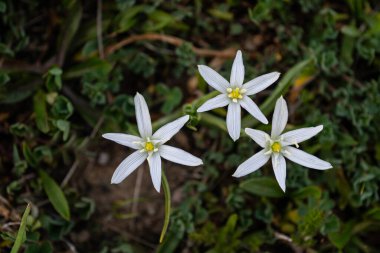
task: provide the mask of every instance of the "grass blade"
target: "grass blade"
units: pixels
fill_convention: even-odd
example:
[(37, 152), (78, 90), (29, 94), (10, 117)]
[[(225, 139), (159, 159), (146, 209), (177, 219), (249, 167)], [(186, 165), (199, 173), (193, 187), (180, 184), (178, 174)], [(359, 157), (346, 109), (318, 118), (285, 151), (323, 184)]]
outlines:
[(30, 208), (30, 204), (28, 204), (26, 208), (22, 217), (21, 222), (16, 238), (15, 242), (11, 250), (11, 253), (17, 253), (19, 250), (21, 246), (26, 239), (26, 228), (27, 218), (30, 212), (31, 206)]

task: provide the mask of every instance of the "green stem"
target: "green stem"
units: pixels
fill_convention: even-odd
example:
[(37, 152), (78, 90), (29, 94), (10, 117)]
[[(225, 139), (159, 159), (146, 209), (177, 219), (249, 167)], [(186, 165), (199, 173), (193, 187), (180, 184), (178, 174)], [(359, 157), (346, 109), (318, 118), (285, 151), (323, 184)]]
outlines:
[(153, 123), (152, 126), (152, 127), (154, 131), (158, 129), (160, 127), (178, 118), (183, 114), (181, 109), (179, 109), (171, 114), (161, 118)]
[(165, 216), (164, 223), (160, 237), (160, 241), (158, 242), (162, 243), (168, 228), (169, 223), (170, 219), (171, 203), (171, 197), (169, 185), (165, 174), (163, 170), (162, 171), (162, 187), (164, 192), (165, 202)]
[(228, 132), (226, 125), (225, 120), (212, 114), (206, 112), (201, 114), (200, 123), (205, 125), (208, 126), (214, 126), (218, 128), (223, 131)]
[(192, 103), (195, 109), (195, 110), (199, 108), (203, 103), (216, 96), (220, 94), (222, 94), (218, 91), (213, 91), (209, 93), (208, 94), (197, 99), (192, 102), (194, 103)]
[[(154, 131), (158, 129), (160, 127), (182, 116), (183, 115), (183, 111), (182, 109), (183, 108), (187, 105), (185, 104), (182, 108), (177, 110), (175, 111), (171, 114), (161, 118), (153, 123), (152, 126), (152, 127)], [(221, 93), (217, 91), (213, 91), (206, 95), (193, 101), (191, 104), (194, 108), (195, 111), (198, 107), (199, 107), (205, 102), (210, 99), (220, 94)]]
[[(275, 105), (277, 99), (286, 92), (293, 82), (292, 82), (295, 78), (299, 76), (303, 69), (309, 65), (312, 61), (312, 57), (297, 64), (290, 69), (279, 82), (276, 88), (260, 107), (260, 109), (264, 115), (268, 115), (273, 109)], [(250, 115), (243, 118), (242, 123), (243, 128), (248, 127), (253, 127), (259, 123), (259, 122)]]

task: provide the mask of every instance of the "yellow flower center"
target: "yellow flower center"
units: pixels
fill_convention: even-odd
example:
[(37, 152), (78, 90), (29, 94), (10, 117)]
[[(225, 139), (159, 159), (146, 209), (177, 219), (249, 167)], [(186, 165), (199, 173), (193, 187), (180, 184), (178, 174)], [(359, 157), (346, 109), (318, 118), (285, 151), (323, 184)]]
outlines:
[(277, 152), (277, 153), (281, 151), (281, 144), (278, 142), (274, 142), (271, 147), (271, 148), (273, 152)]
[(151, 142), (146, 142), (145, 145), (145, 149), (148, 153), (149, 152), (154, 150), (154, 144)]
[(244, 94), (246, 90), (244, 89), (237, 88), (231, 89), (233, 88), (229, 88), (227, 89), (228, 95), (228, 97), (232, 99), (234, 101), (232, 102), (237, 102), (238, 99), (242, 99), (243, 97), (242, 95)]

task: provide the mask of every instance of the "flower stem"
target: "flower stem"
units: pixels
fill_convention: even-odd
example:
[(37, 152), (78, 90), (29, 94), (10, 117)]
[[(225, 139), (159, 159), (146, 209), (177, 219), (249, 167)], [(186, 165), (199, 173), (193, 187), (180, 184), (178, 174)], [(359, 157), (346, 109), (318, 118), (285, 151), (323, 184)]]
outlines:
[(163, 170), (162, 171), (162, 185), (164, 193), (165, 201), (165, 216), (164, 223), (160, 237), (160, 241), (158, 242), (162, 243), (168, 228), (169, 223), (170, 219), (171, 205), (171, 197), (169, 185), (165, 174)]
[[(260, 107), (260, 109), (264, 115), (268, 115), (272, 111), (275, 106), (276, 101), (281, 95), (285, 95), (286, 92), (293, 83), (296, 77), (307, 67), (311, 64), (313, 64), (313, 58), (309, 58), (302, 61), (293, 66), (281, 79), (275, 89), (271, 94), (264, 102)], [(242, 119), (242, 128), (248, 127), (252, 127), (256, 126), (259, 122), (250, 115), (248, 115)]]
[(194, 106), (195, 110), (199, 108), (202, 104), (210, 99), (215, 97), (220, 94), (222, 94), (218, 91), (213, 91), (209, 93), (208, 94), (197, 99), (192, 102), (193, 106)]

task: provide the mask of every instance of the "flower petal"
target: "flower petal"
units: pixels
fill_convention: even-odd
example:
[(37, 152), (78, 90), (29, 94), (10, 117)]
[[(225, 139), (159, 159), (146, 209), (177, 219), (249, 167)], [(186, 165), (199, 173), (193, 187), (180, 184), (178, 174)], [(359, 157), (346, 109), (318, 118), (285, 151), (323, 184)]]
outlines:
[(230, 85), (226, 79), (225, 79), (219, 74), (215, 71), (209, 67), (204, 65), (198, 65), (198, 69), (201, 75), (207, 83), (215, 89), (223, 93), (226, 93), (227, 88), (231, 86)]
[(282, 144), (283, 146), (292, 145), (297, 145), (301, 142), (307, 140), (311, 138), (317, 134), (323, 129), (323, 125), (320, 125), (316, 127), (311, 127), (298, 129), (296, 130), (290, 131), (281, 135), (282, 137)]
[(135, 149), (139, 149), (142, 147), (136, 142), (142, 142), (142, 139), (139, 137), (131, 135), (120, 133), (107, 133), (102, 135), (103, 138), (110, 140), (122, 145)]
[(142, 138), (144, 138), (151, 137), (152, 133), (151, 119), (150, 116), (149, 112), (148, 107), (144, 98), (141, 94), (137, 93), (134, 98), (135, 106), (136, 118), (139, 131)]
[(303, 166), (314, 169), (323, 170), (329, 169), (333, 166), (328, 162), (322, 160), (314, 156), (296, 148), (289, 146), (288, 146), (284, 148), (286, 152), (283, 153), (285, 157), (294, 162)]
[(142, 164), (147, 157), (147, 153), (138, 151), (136, 151), (130, 155), (121, 162), (120, 164), (116, 169), (112, 177), (111, 182), (113, 184), (118, 184), (122, 181), (134, 171), (138, 166)]
[(268, 140), (270, 140), (270, 138), (268, 134), (260, 130), (257, 130), (249, 128), (245, 128), (245, 130), (246, 134), (252, 138), (257, 144), (263, 148), (265, 148)]
[(285, 185), (286, 177), (286, 162), (284, 157), (280, 154), (275, 154), (277, 155), (272, 155), (272, 164), (274, 172), (276, 179), (280, 186), (283, 191), (285, 192), (286, 188), (286, 183)]
[(252, 99), (247, 96), (244, 96), (243, 99), (240, 100), (240, 105), (246, 110), (255, 118), (264, 124), (268, 124), (268, 121), (265, 116), (261, 111), (258, 106), (254, 103)]
[(288, 117), (288, 111), (286, 102), (283, 98), (282, 95), (276, 102), (275, 109), (273, 114), (271, 135), (272, 139), (279, 137), (282, 132), (284, 129), (287, 123)]
[(229, 104), (230, 103), (230, 99), (228, 98), (226, 94), (220, 94), (215, 97), (210, 99), (204, 103), (197, 109), (197, 112), (203, 112), (211, 110), (217, 108), (223, 107)]
[(242, 54), (240, 50), (238, 50), (235, 57), (232, 67), (230, 79), (230, 85), (233, 86), (241, 87), (243, 83), (244, 79), (245, 71), (243, 63)]
[(150, 170), (151, 180), (152, 178), (153, 185), (157, 192), (160, 192), (161, 180), (162, 169), (161, 164), (161, 158), (158, 152), (154, 152), (152, 155), (147, 158)]
[(233, 102), (229, 104), (228, 109), (226, 120), (226, 121), (228, 132), (232, 139), (235, 141), (240, 138), (241, 124), (241, 108), (239, 104)]
[(280, 74), (279, 72), (274, 72), (266, 74), (265, 74), (258, 77), (248, 82), (243, 85), (243, 88), (247, 90), (246, 94), (248, 95), (252, 95), (257, 93), (265, 89), (275, 82), (279, 78)]
[(173, 162), (179, 164), (181, 164), (189, 166), (198, 166), (203, 164), (202, 160), (200, 158), (196, 157), (189, 153), (181, 149), (174, 147), (166, 145), (163, 145), (159, 147), (159, 152), (162, 158)]
[(269, 160), (270, 156), (271, 155), (265, 155), (265, 151), (266, 152), (264, 149), (262, 150), (251, 157), (240, 165), (232, 176), (237, 177), (241, 177), (246, 175), (255, 171), (261, 167)]
[(161, 144), (162, 144), (168, 141), (169, 140), (183, 127), (189, 119), (189, 115), (185, 115), (163, 126), (156, 131), (153, 135), (153, 139), (155, 139), (159, 140)]

